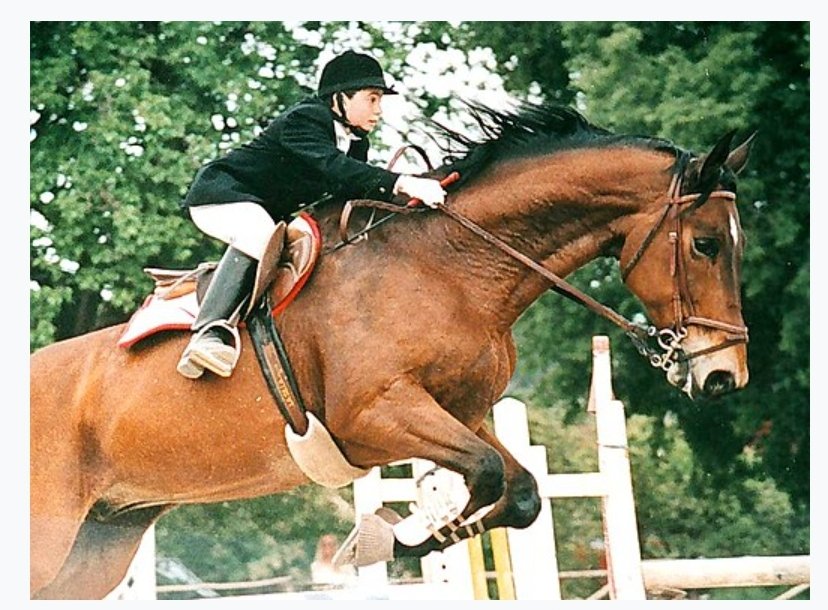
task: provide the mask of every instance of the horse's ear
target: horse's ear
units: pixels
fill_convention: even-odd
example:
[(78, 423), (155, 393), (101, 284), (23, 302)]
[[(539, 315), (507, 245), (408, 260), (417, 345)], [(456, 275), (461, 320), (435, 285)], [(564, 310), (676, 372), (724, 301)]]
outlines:
[(751, 149), (758, 132), (754, 131), (744, 142), (729, 154), (725, 163), (726, 167), (738, 175), (744, 168), (746, 166)]
[(718, 181), (720, 177), (722, 168), (728, 159), (731, 144), (736, 132), (733, 130), (721, 138), (707, 155), (703, 159), (703, 164), (699, 174), (699, 184), (702, 191), (711, 189)]

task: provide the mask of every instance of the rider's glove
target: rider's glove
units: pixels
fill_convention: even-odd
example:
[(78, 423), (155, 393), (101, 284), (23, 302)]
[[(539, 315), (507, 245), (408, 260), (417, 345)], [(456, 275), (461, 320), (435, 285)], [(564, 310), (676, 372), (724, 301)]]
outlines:
[(420, 200), (429, 207), (434, 208), (439, 204), (444, 203), (446, 194), (439, 181), (432, 179), (421, 178), (409, 175), (401, 175), (397, 180), (394, 187), (394, 194), (403, 193), (413, 198)]

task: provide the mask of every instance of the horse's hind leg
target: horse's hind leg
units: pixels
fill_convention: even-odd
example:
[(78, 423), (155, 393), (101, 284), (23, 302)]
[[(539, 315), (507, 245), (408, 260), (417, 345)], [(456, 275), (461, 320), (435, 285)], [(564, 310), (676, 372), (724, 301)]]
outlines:
[(78, 531), (81, 526), (85, 509), (78, 507), (62, 506), (46, 514), (32, 515), (30, 529), (30, 594), (33, 598), (57, 576), (65, 559), (69, 554)]
[(36, 445), (32, 452), (32, 474), (30, 482), (30, 595), (34, 597), (39, 591), (53, 581), (71, 550), (85, 516), (92, 503), (81, 491), (83, 487), (80, 474), (69, 459), (61, 459), (53, 454), (43, 457), (43, 452), (35, 451)]
[(83, 524), (70, 554), (56, 578), (36, 595), (36, 599), (101, 599), (118, 585), (124, 577), (144, 534), (151, 524), (172, 506), (156, 506), (127, 511), (101, 522), (89, 516)]

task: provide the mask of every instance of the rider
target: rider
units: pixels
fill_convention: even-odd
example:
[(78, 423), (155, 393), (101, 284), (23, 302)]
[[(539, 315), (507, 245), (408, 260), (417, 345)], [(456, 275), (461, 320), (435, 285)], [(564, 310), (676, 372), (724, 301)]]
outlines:
[(232, 374), (237, 348), (232, 345), (232, 329), (239, 316), (235, 315), (252, 288), (258, 263), (278, 221), (285, 220), (306, 204), (329, 195), (342, 199), (362, 198), (389, 201), (398, 193), (419, 199), (431, 207), (444, 201), (445, 193), (439, 181), (392, 172), (366, 163), (370, 144), (367, 135), (375, 128), (382, 113), (380, 103), (384, 94), (397, 94), (387, 83), (381, 65), (369, 55), (348, 51), (329, 61), (323, 69), (316, 95), (296, 104), (276, 119), (253, 141), (200, 168), (182, 204), (201, 231), (229, 245), (202, 300), (199, 314), (192, 326), (194, 333), (177, 366), (178, 373), (193, 379), (200, 377), (205, 368), (225, 378)]

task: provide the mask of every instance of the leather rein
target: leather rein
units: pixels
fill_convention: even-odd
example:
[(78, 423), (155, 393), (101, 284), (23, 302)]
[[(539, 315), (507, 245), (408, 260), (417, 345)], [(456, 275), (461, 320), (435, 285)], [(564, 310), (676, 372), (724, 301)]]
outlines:
[[(655, 326), (634, 323), (611, 308), (604, 305), (566, 281), (543, 265), (520, 252), (470, 219), (444, 204), (437, 204), (437, 209), (490, 244), (547, 279), (557, 293), (583, 306), (621, 328), (631, 340), (640, 354), (647, 358), (651, 365), (666, 372), (678, 364), (741, 343), (748, 343), (748, 328), (695, 315), (687, 278), (683, 253), (681, 249), (683, 225), (683, 216), (711, 198), (719, 198), (735, 201), (735, 192), (721, 190), (681, 195), (681, 169), (674, 172), (663, 211), (621, 273), (624, 281), (638, 263), (654, 239), (658, 231), (668, 218), (673, 225), (667, 236), (672, 250), (670, 269), (673, 285), (673, 305), (674, 319), (672, 328), (659, 329)], [(412, 200), (405, 207), (367, 200), (349, 201), (342, 215), (340, 226), (341, 241), (334, 250), (368, 237), (366, 233), (382, 222), (401, 214), (424, 211), (418, 200)], [(684, 353), (681, 343), (687, 336), (690, 324), (726, 332), (725, 341), (689, 354)], [(369, 225), (355, 236), (347, 237), (347, 222), (353, 207), (367, 207), (395, 212)], [(455, 171), (440, 181), (445, 187), (460, 178)], [(661, 351), (649, 344), (650, 338), (655, 338)], [(690, 313), (684, 316), (685, 307)]]

